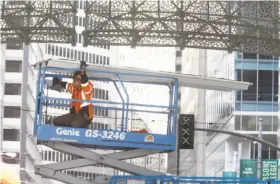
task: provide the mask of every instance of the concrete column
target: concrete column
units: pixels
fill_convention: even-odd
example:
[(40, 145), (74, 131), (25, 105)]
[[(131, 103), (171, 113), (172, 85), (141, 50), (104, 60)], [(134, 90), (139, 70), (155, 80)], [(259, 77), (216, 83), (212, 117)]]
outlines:
[(226, 141), (225, 144), (225, 169), (223, 170), (228, 171), (232, 171), (233, 159), (233, 155), (232, 142), (228, 141)]
[[(0, 152), (1, 153), (2, 152), (3, 136), (3, 122), (4, 110), (3, 106), (4, 106), (3, 102), (3, 98), (5, 89), (4, 81), (5, 65), (5, 55), (4, 55), (6, 52), (6, 44), (1, 44), (1, 52), (0, 69), (0, 101), (0, 133)], [(0, 153), (0, 158), (0, 163), (2, 160), (2, 155)]]
[(238, 154), (237, 165), (237, 169), (238, 177), (240, 173), (239, 174), (240, 168), (240, 161), (242, 158), (242, 146), (243, 146), (241, 142), (239, 142), (238, 145)]
[[(196, 175), (199, 176), (205, 176), (205, 163), (206, 143), (206, 133), (201, 131), (196, 131), (195, 134), (195, 141), (196, 161)], [(200, 122), (195, 125), (196, 127), (201, 128), (206, 128), (206, 118), (205, 104), (206, 96), (206, 90), (202, 89), (198, 89), (198, 97), (197, 102), (198, 102), (195, 116), (196, 118), (195, 122)], [(198, 75), (207, 76), (207, 55), (206, 50), (200, 50), (199, 53)]]
[(23, 182), (20, 182), (24, 184), (25, 178), (25, 166), (26, 161), (25, 157), (26, 149), (26, 132), (27, 126), (26, 128), (27, 120), (27, 113), (26, 109), (28, 109), (27, 99), (27, 95), (28, 81), (29, 59), (29, 45), (25, 44), (24, 43), (23, 50), (24, 54), (22, 70), (22, 81), (21, 98), (22, 102), (21, 107), (21, 124), (20, 143), (20, 180)]
[(232, 171), (238, 172), (237, 170), (238, 166), (237, 168), (238, 162), (238, 157), (237, 159), (238, 155), (237, 151), (234, 151), (233, 154), (233, 158)]

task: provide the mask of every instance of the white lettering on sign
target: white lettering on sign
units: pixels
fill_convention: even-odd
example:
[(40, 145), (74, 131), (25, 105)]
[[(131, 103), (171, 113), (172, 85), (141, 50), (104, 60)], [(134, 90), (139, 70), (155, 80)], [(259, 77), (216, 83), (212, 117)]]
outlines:
[[(109, 131), (103, 130), (95, 130), (87, 129), (85, 132), (84, 136), (90, 138), (94, 138), (101, 137), (103, 139), (111, 139), (120, 140), (124, 140), (126, 136), (126, 133), (122, 132)], [(80, 136), (80, 131), (73, 128), (74, 129), (70, 129), (58, 128), (57, 127), (56, 132), (58, 135), (73, 136)]]
[(98, 137), (98, 130), (92, 130), (88, 129), (85, 133), (85, 136), (88, 137)]
[(109, 131), (103, 130), (88, 130), (85, 132), (85, 136), (88, 137), (101, 137), (103, 139), (109, 139), (124, 140), (126, 135), (124, 132), (120, 133), (120, 132)]
[(75, 130), (75, 129), (68, 130), (61, 128), (57, 128), (56, 131), (57, 134), (60, 135), (75, 136), (80, 136), (80, 134), (79, 130)]

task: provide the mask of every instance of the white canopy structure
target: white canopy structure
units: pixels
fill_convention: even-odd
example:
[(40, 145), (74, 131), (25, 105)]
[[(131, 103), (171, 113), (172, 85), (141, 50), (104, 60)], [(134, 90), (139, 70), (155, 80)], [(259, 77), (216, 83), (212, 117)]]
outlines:
[[(241, 82), (233, 80), (214, 78), (198, 76), (198, 75), (183, 74), (179, 74), (167, 72), (160, 72), (156, 71), (133, 68), (122, 67), (116, 66), (102, 66), (94, 64), (89, 63), (87, 67), (87, 75), (104, 78), (109, 78), (114, 80), (118, 80), (116, 74), (120, 74), (123, 81), (147, 82), (161, 83), (165, 83), (167, 84), (173, 82), (175, 77), (178, 79), (180, 87), (188, 87), (204, 89), (213, 90), (225, 91), (242, 90), (247, 90), (250, 84), (251, 83), (245, 82)], [(35, 67), (37, 70), (41, 66), (55, 67), (52, 71), (55, 72), (67, 73), (71, 74), (71, 71), (66, 71), (62, 69), (66, 68), (70, 68), (79, 69), (80, 62), (72, 60), (65, 60), (61, 59), (53, 60), (50, 59), (36, 63)], [(57, 68), (62, 68), (61, 69), (54, 69)], [(147, 81), (147, 77), (150, 79)]]

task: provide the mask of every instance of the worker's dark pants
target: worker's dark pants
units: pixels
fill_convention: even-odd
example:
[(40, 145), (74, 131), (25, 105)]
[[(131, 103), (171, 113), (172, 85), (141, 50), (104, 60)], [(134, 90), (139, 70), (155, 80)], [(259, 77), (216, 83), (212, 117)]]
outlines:
[(53, 125), (58, 126), (74, 127), (77, 128), (88, 128), (88, 127), (90, 124), (91, 120), (87, 120), (84, 116), (79, 113), (73, 114), (74, 113), (69, 113), (58, 117), (53, 120)]

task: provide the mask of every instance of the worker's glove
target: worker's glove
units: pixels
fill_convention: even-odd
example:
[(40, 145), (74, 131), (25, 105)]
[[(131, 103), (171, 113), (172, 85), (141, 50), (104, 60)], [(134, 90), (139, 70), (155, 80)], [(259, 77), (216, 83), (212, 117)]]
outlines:
[(52, 90), (54, 90), (60, 92), (62, 91), (61, 80), (59, 78), (55, 77), (53, 79), (53, 85), (49, 88)]
[(53, 86), (57, 85), (61, 85), (61, 80), (59, 78), (55, 77), (53, 77)]
[(60, 92), (62, 91), (62, 86), (58, 84), (51, 86), (50, 89), (53, 90)]
[(85, 68), (88, 66), (85, 61), (80, 61), (80, 70), (81, 72), (85, 72)]

